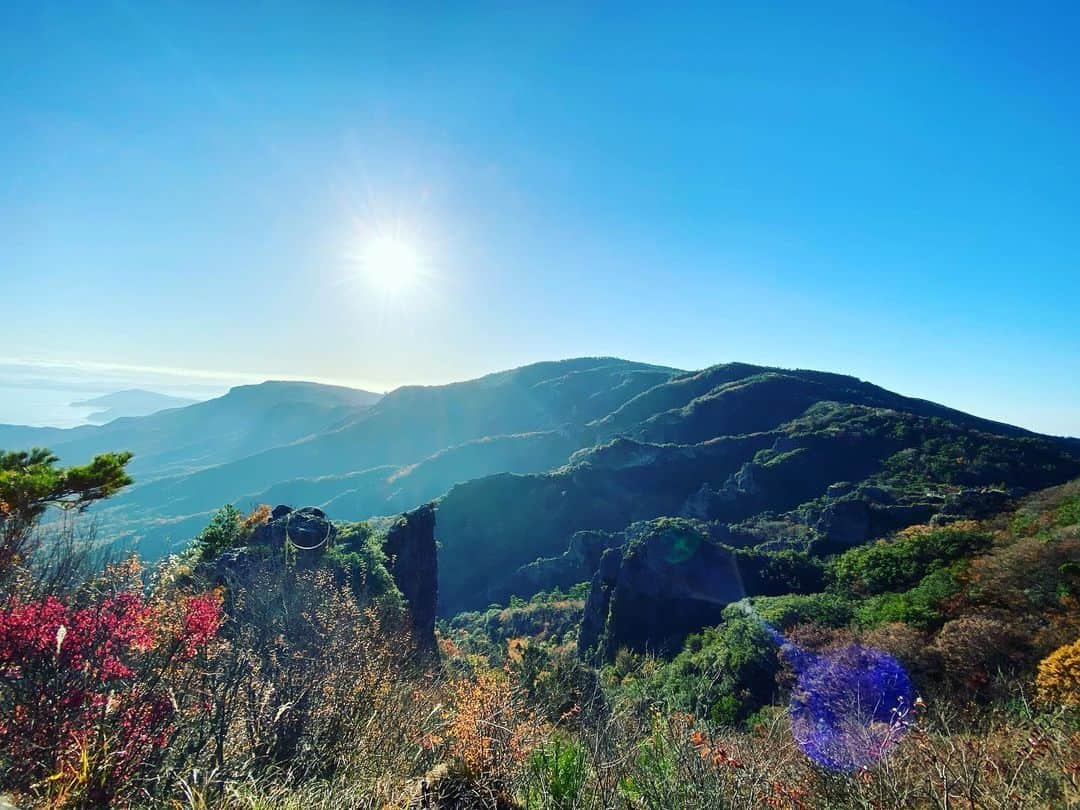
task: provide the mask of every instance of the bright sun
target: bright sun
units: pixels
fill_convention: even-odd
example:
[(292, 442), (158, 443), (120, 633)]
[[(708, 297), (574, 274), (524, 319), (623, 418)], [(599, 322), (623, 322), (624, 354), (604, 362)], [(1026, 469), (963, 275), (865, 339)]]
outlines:
[(388, 293), (399, 293), (414, 285), (420, 274), (421, 264), (419, 255), (409, 244), (396, 236), (381, 235), (372, 238), (363, 251), (363, 266), (365, 274), (373, 285)]

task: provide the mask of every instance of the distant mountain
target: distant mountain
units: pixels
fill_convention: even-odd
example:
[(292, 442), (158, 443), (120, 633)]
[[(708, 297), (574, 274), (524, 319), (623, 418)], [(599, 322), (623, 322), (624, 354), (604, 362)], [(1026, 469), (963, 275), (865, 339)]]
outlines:
[(89, 414), (86, 418), (89, 422), (103, 424), (117, 418), (149, 415), (163, 410), (195, 404), (198, 400), (173, 396), (141, 389), (128, 389), (97, 397), (71, 403), (73, 407), (102, 408)]
[[(593, 444), (593, 432), (585, 427), (635, 396), (679, 374), (676, 370), (609, 358), (583, 358), (565, 361), (540, 363), (444, 386), (408, 386), (390, 392), (371, 408), (321, 432), (294, 441), (269, 444), (264, 449), (191, 473), (174, 475), (139, 484), (108, 502), (103, 516), (113, 527), (123, 526), (123, 535), (142, 541), (144, 553), (159, 553), (173, 543), (185, 541), (211, 511), (228, 501), (244, 506), (267, 501), (325, 504), (340, 496), (357, 517), (398, 512), (401, 502), (414, 506), (440, 495), (457, 482), (499, 471), (543, 471), (564, 463), (573, 451)], [(335, 508), (334, 516), (347, 517)]]
[(157, 412), (149, 416), (120, 418), (101, 426), (86, 426), (70, 429), (0, 426), (0, 448), (13, 449), (36, 445), (51, 447), (65, 463), (83, 463), (95, 454), (111, 450), (131, 450), (136, 456), (129, 467), (137, 482), (145, 483), (167, 475), (185, 474), (333, 430), (358, 417), (381, 397), (376, 394), (355, 389), (304, 382), (270, 382), (236, 387), (223, 396), (184, 407)]

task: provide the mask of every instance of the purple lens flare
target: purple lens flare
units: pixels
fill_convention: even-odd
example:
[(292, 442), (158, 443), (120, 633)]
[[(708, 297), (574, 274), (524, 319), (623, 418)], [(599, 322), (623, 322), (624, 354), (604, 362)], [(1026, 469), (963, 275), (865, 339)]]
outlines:
[(910, 726), (910, 713), (913, 707), (913, 688), (909, 676), (897, 660), (883, 651), (857, 644), (822, 653), (816, 653), (800, 648), (767, 623), (762, 623), (797, 674), (797, 682), (790, 697), (789, 714), (794, 739), (806, 755), (817, 764), (831, 770), (849, 772), (872, 766), (889, 752), (902, 738)]
[(912, 686), (908, 675), (896, 660), (884, 652), (856, 644), (826, 654), (805, 656), (797, 670), (799, 678), (788, 705), (793, 735), (800, 748), (816, 763), (831, 770), (852, 771), (873, 765), (897, 744), (908, 728), (908, 715), (912, 706)]

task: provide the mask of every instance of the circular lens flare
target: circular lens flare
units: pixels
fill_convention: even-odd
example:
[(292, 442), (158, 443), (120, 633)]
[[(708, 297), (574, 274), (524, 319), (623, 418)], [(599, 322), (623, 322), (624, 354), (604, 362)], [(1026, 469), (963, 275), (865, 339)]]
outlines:
[(797, 744), (812, 761), (826, 769), (849, 772), (870, 767), (883, 758), (895, 747), (913, 724), (919, 701), (913, 701), (913, 685), (902, 664), (883, 651), (857, 644), (818, 653), (800, 647), (759, 616), (752, 606), (745, 602), (739, 605), (747, 614), (760, 622), (798, 676), (789, 704), (789, 715), (793, 736)]
[(792, 693), (789, 710), (793, 735), (800, 748), (816, 763), (832, 770), (851, 771), (871, 766), (888, 753), (908, 730), (913, 703), (911, 681), (901, 665), (892, 657), (881, 651), (855, 644), (843, 649), (820, 655), (789, 655), (798, 673), (798, 683)]

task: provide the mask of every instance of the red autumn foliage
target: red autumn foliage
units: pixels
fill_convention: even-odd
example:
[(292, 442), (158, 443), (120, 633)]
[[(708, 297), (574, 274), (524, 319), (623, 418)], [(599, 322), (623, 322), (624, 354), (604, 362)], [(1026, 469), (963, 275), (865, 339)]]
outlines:
[(197, 655), (216, 634), (221, 622), (221, 600), (215, 593), (184, 596), (171, 605), (179, 607), (179, 620), (169, 616), (162, 603), (150, 603), (140, 591), (127, 589), (64, 599), (52, 595), (28, 602), (12, 596), (0, 612), (0, 758), (8, 767), (7, 781), (28, 790), (45, 788), (59, 799), (78, 792), (91, 802), (107, 802), (125, 789), (126, 784), (169, 739), (177, 707), (168, 692), (175, 667)]

